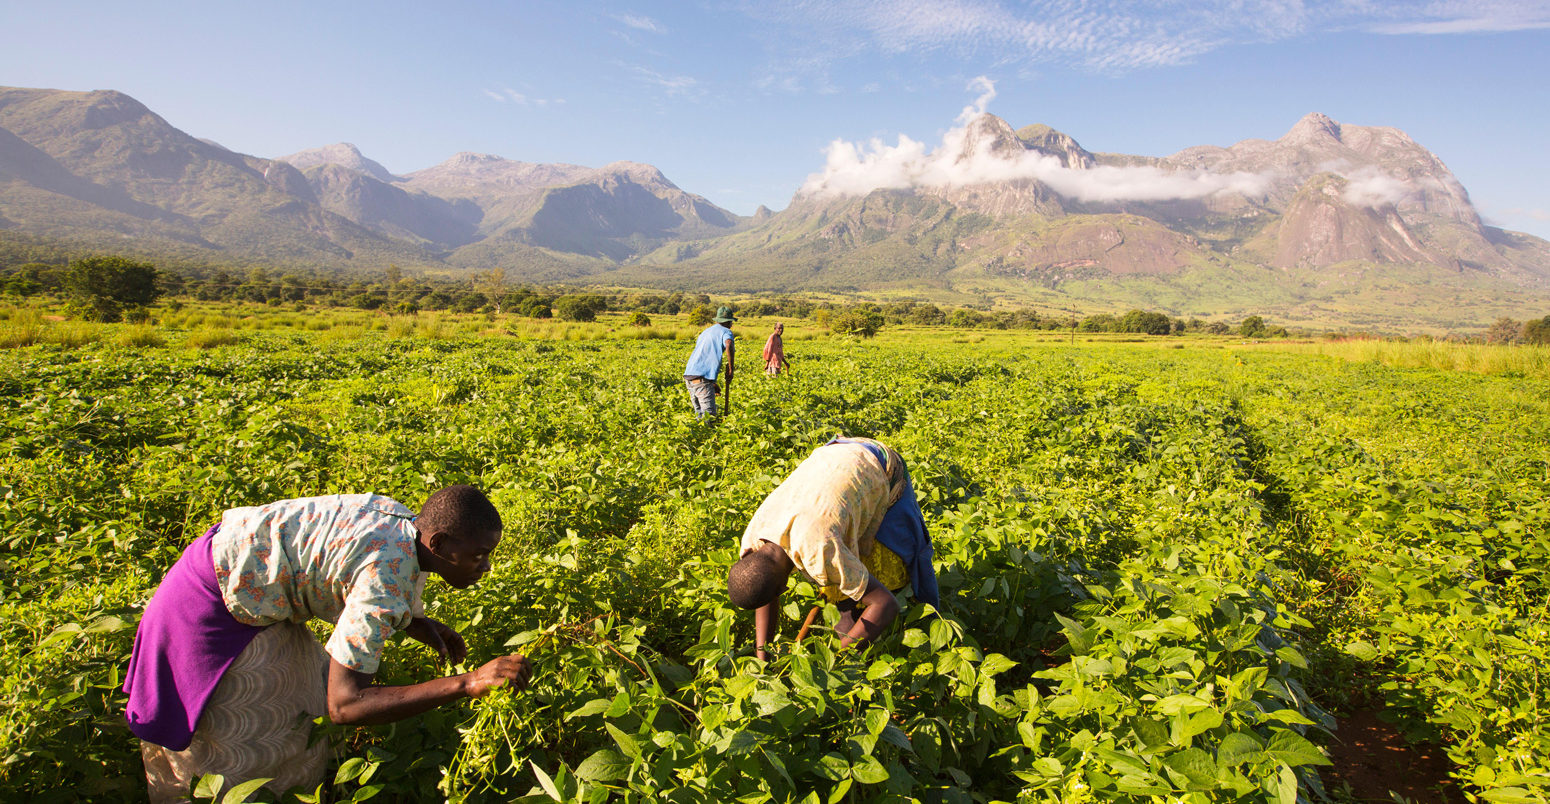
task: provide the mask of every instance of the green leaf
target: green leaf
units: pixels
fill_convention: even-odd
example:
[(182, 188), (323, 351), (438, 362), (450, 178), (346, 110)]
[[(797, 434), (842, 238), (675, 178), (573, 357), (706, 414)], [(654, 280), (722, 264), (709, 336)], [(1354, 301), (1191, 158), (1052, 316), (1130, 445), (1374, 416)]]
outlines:
[(998, 653), (993, 653), (986, 657), (980, 667), (980, 671), (983, 675), (992, 676), (1006, 671), (1017, 665), (1016, 662)]
[(1211, 703), (1196, 696), (1188, 694), (1176, 694), (1159, 700), (1155, 705), (1158, 712), (1165, 715), (1188, 714), (1210, 708)]
[(1239, 732), (1234, 732), (1227, 735), (1221, 742), (1217, 750), (1217, 763), (1224, 768), (1230, 768), (1256, 759), (1261, 754), (1261, 744), (1257, 738), (1250, 734)]
[(875, 681), (884, 678), (893, 674), (895, 670), (894, 665), (890, 662), (886, 660), (876, 660), (869, 667), (866, 675), (867, 681)]
[(222, 797), (222, 804), (244, 804), (249, 801), (249, 797), (273, 778), (271, 777), (248, 780), (233, 787)]
[(865, 716), (865, 724), (867, 733), (873, 736), (878, 736), (888, 724), (889, 720), (888, 711), (875, 707), (868, 710)]
[(735, 699), (741, 699), (753, 693), (757, 685), (757, 679), (749, 676), (739, 675), (727, 680), (725, 686), (729, 695)]
[(612, 701), (605, 712), (605, 716), (611, 718), (617, 718), (628, 712), (632, 702), (629, 695), (625, 692), (620, 691)]
[(1344, 651), (1348, 654), (1362, 661), (1369, 662), (1376, 660), (1380, 655), (1378, 650), (1372, 644), (1362, 641), (1356, 641), (1345, 646)]
[(1278, 804), (1297, 804), (1297, 782), (1296, 775), (1290, 766), (1282, 765), (1276, 779), (1276, 787), (1274, 794)]
[(1290, 766), (1309, 765), (1328, 765), (1332, 764), (1312, 742), (1290, 730), (1278, 730), (1272, 737), (1264, 750), (1266, 754)]
[(544, 791), (550, 798), (556, 801), (562, 801), (563, 799), (560, 791), (552, 778), (541, 768), (534, 762), (530, 760), (530, 766), (534, 773), (537, 780)]
[(339, 785), (356, 778), (365, 770), (366, 760), (360, 757), (354, 757), (342, 762), (335, 776), (335, 784)]
[(204, 774), (199, 779), (194, 788), (194, 797), (213, 800), (220, 792), (226, 783), (223, 776), (219, 774)]
[(1210, 754), (1199, 748), (1190, 748), (1170, 756), (1165, 760), (1165, 764), (1188, 780), (1190, 789), (1205, 790), (1215, 787), (1217, 770), (1216, 765)]
[(611, 748), (603, 748), (590, 755), (576, 768), (575, 775), (583, 780), (602, 782), (619, 780), (628, 777), (632, 761)]
[(1534, 804), (1544, 799), (1537, 797), (1529, 790), (1519, 787), (1504, 787), (1487, 790), (1479, 794), (1481, 798), (1500, 804)]
[(888, 779), (888, 771), (875, 757), (865, 756), (851, 768), (852, 778), (863, 784), (878, 784), (884, 782)]
[(828, 804), (837, 804), (844, 799), (852, 785), (852, 779), (847, 777), (841, 780), (830, 793), (827, 800)]
[(1207, 709), (1188, 717), (1183, 723), (1179, 731), (1179, 743), (1186, 746), (1190, 739), (1199, 734), (1222, 725), (1223, 721), (1223, 716), (1221, 712), (1214, 709)]
[(635, 758), (641, 757), (641, 749), (636, 739), (611, 723), (605, 722), (605, 728), (625, 755)]
[(604, 698), (598, 698), (589, 701), (565, 715), (565, 720), (569, 720), (582, 717), (586, 717), (603, 713), (609, 709), (611, 704), (611, 700)]
[(905, 751), (913, 752), (913, 747), (909, 738), (903, 731), (892, 723), (887, 723), (880, 734), (880, 738), (885, 742), (889, 743)]
[(759, 743), (759, 737), (755, 733), (747, 731), (739, 731), (731, 736), (724, 753), (734, 756), (745, 754), (757, 747)]
[(819, 765), (815, 770), (822, 777), (837, 781), (848, 778), (850, 771), (850, 763), (842, 756), (836, 753), (830, 752), (820, 758)]

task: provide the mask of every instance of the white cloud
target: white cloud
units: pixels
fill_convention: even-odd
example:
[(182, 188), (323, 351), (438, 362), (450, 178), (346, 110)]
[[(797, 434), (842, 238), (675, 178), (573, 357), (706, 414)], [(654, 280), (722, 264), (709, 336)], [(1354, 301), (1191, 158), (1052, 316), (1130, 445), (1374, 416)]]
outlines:
[(643, 15), (627, 14), (612, 15), (615, 20), (633, 29), (654, 33), (665, 33), (665, 28), (652, 18)]
[(1397, 35), (1432, 35), (1497, 33), (1550, 28), (1550, 3), (1542, 0), (1444, 0), (1421, 5), (1418, 13), (1404, 15), (1399, 19), (1374, 23), (1370, 29), (1378, 33)]
[(662, 89), (670, 96), (681, 96), (697, 94), (698, 82), (694, 77), (679, 75), (666, 75), (642, 66), (633, 66), (629, 69), (641, 80), (646, 83)]
[(556, 98), (543, 98), (533, 97), (508, 87), (500, 90), (483, 89), (482, 93), (494, 101), (502, 103), (512, 103), (522, 106), (532, 105), (542, 107), (552, 104), (563, 104), (565, 100)]
[(1342, 198), (1350, 204), (1372, 208), (1397, 205), (1415, 195), (1418, 190), (1410, 182), (1389, 175), (1374, 167), (1365, 167), (1346, 174), (1347, 184), (1342, 193)]
[(984, 128), (985, 105), (994, 97), (994, 84), (982, 76), (969, 85), (981, 93), (959, 118), (960, 125), (947, 132), (935, 150), (902, 134), (892, 147), (876, 137), (864, 144), (835, 140), (827, 147), (824, 170), (809, 176), (798, 193), (818, 197), (862, 195), (880, 189), (945, 188), (1021, 180), (1037, 180), (1063, 196), (1085, 202), (1156, 201), (1202, 198), (1225, 193), (1261, 196), (1268, 187), (1270, 176), (1240, 172), (1172, 171), (1149, 166), (1099, 166), (1087, 169), (1066, 167), (1058, 157), (1030, 150), (1007, 153), (994, 150), (994, 139), (980, 135)]
[[(743, 0), (743, 12), (767, 24), (771, 46), (784, 70), (823, 69), (833, 62), (873, 52), (916, 58), (931, 51), (978, 57), (1007, 66), (1052, 63), (1071, 64), (1104, 74), (1187, 63), (1202, 54), (1227, 46), (1277, 41), (1315, 33), (1357, 29), (1388, 34), (1434, 34), (1493, 32), (1550, 28), (1550, 0), (1193, 0), (1189, 3), (1156, 0), (797, 0)], [(790, 58), (792, 50), (804, 53), (807, 58)]]
[(994, 82), (985, 76), (981, 75), (969, 81), (968, 89), (981, 92), (979, 96), (968, 106), (964, 108), (956, 120), (961, 125), (966, 125), (975, 118), (985, 113), (989, 104), (996, 96)]

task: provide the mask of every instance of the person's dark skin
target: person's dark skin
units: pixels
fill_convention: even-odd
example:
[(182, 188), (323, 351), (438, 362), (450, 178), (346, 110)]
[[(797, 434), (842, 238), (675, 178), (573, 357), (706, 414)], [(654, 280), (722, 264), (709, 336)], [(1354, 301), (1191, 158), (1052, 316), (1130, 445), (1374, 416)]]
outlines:
[[(842, 650), (858, 644), (863, 646), (881, 634), (900, 612), (898, 601), (891, 592), (874, 577), (869, 577), (866, 589), (860, 601), (851, 601), (835, 630), (843, 634), (840, 644)], [(769, 660), (764, 647), (774, 635), (778, 622), (781, 598), (778, 594), (775, 599), (755, 610), (755, 655), (761, 660)], [(784, 550), (773, 542), (763, 541), (754, 549), (767, 552), (774, 557), (778, 569), (788, 578), (795, 565)], [(856, 618), (855, 610), (858, 606), (861, 610), (860, 618)]]
[[(331, 659), (327, 689), (327, 714), (335, 724), (370, 725), (392, 722), (416, 715), (463, 697), (480, 697), (505, 683), (524, 690), (532, 673), (531, 663), (519, 653), (494, 659), (473, 671), (414, 684), (398, 686), (374, 685), (375, 674), (355, 671)], [(461, 589), (473, 586), (490, 568), (490, 555), (502, 537), (498, 530), (461, 538), (441, 531), (421, 532), (415, 546), (421, 570), (441, 576), (449, 585)], [(436, 651), (443, 660), (456, 664), (467, 656), (466, 643), (456, 630), (427, 616), (413, 619), (405, 633)]]

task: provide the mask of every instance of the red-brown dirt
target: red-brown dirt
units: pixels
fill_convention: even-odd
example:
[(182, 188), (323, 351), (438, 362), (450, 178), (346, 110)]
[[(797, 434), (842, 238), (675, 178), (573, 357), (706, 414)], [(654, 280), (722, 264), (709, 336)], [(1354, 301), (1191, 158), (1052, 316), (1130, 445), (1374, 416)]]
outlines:
[(1453, 766), (1440, 746), (1408, 743), (1396, 727), (1379, 719), (1375, 710), (1361, 710), (1339, 720), (1335, 738), (1325, 747), (1334, 766), (1322, 769), (1325, 788), (1333, 792), (1347, 784), (1355, 800), (1364, 804), (1392, 804), (1391, 792), (1418, 804), (1464, 804), (1465, 799), (1456, 782), (1448, 776)]

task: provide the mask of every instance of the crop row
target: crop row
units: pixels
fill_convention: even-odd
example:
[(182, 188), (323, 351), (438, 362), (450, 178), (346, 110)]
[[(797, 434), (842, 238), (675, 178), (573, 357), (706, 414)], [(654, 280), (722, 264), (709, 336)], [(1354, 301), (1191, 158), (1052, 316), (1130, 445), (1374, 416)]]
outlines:
[[(373, 489), (414, 505), (437, 486), (466, 481), (488, 489), (508, 523), (495, 572), (469, 593), (431, 588), (431, 612), (468, 633), (474, 661), (516, 648), (535, 657), (535, 686), (370, 731), (340, 731), (336, 797), (443, 795), (453, 799), (878, 801), (1291, 800), (1319, 792), (1319, 748), (1337, 722), (1325, 709), (1358, 705), (1350, 690), (1377, 698), (1418, 736), (1444, 740), (1468, 788), (1495, 800), (1545, 800), (1546, 719), (1540, 712), (1547, 476), (1544, 383), (1351, 366), (1312, 358), (1218, 351), (1039, 346), (1031, 351), (804, 343), (792, 377), (739, 379), (733, 415), (714, 429), (694, 424), (682, 397), (679, 348), (650, 342), (551, 345), (490, 340), (321, 344), (304, 336), (272, 335), (194, 356), (101, 348), (12, 352), (0, 380), (0, 615), (0, 793), (33, 797), (136, 796), (137, 751), (118, 718), (118, 684), (138, 608), (184, 541), (229, 507), (291, 496)], [(915, 610), (868, 652), (835, 654), (821, 634), (761, 665), (748, 655), (750, 620), (726, 607), (721, 578), (742, 525), (765, 494), (816, 445), (838, 432), (882, 438), (906, 455), (937, 546), (944, 611)], [(407, 641), (390, 649), (384, 680), (425, 678), (430, 656)], [(798, 594), (785, 613), (788, 638), (807, 605)]]

